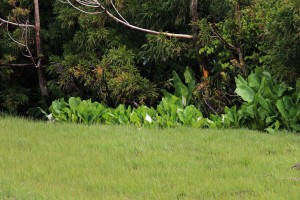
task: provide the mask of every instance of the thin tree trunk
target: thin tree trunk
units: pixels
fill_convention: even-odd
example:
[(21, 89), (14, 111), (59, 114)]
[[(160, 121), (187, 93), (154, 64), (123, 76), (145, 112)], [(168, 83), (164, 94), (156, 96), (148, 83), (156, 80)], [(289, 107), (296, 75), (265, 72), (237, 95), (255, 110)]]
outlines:
[(45, 76), (44, 68), (42, 66), (42, 62), (43, 56), (41, 46), (40, 27), (40, 19), (39, 4), (39, 0), (34, 0), (34, 7), (35, 25), (35, 34), (36, 50), (37, 58), (38, 58), (36, 66), (38, 71), (39, 84), (41, 92), (42, 98), (47, 102), (49, 96), (48, 91), (47, 84)]
[(191, 21), (194, 22), (198, 20), (198, 12), (197, 7), (198, 9), (197, 4), (198, 6), (198, 0), (191, 0), (190, 5), (190, 13)]
[[(236, 49), (238, 55), (239, 65), (242, 72), (245, 77), (247, 76), (246, 65), (245, 63), (243, 54), (242, 49), (240, 44), (238, 44), (238, 47)], [(236, 18), (238, 25), (237, 23), (238, 33), (240, 34), (242, 30), (241, 13), (239, 3), (237, 3), (235, 9)]]

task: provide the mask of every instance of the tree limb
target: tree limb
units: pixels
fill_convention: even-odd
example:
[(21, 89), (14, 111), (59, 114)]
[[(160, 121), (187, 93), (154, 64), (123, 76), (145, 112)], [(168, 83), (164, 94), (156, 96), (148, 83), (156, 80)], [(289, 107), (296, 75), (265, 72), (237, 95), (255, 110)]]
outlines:
[(157, 35), (161, 35), (159, 34), (165, 35), (171, 37), (180, 38), (191, 39), (194, 37), (191, 35), (183, 34), (179, 34), (164, 32), (160, 32), (152, 30), (139, 27), (132, 25), (123, 21), (116, 17), (111, 13), (107, 10), (105, 10), (106, 14), (112, 18), (113, 20), (126, 26), (132, 29), (147, 33)]
[(0, 67), (21, 67), (34, 66), (34, 64), (32, 63), (16, 64), (10, 64), (0, 63)]
[[(154, 31), (154, 30), (142, 28), (131, 24), (124, 19), (112, 3), (113, 7), (121, 18), (122, 19), (120, 19), (113, 14), (108, 10), (107, 10), (105, 6), (104, 6), (97, 0), (77, 0), (75, 1), (81, 5), (88, 7), (99, 8), (103, 11), (111, 18), (118, 23), (119, 23), (129, 28), (143, 32), (151, 34), (158, 35), (160, 34), (165, 35), (171, 37), (179, 38), (192, 39), (193, 37), (192, 35), (184, 34), (180, 34), (164, 32)], [(84, 13), (89, 14), (98, 14), (102, 12), (91, 12), (85, 11), (80, 8), (79, 8), (73, 4), (70, 0), (66, 0), (66, 2), (64, 2), (61, 0), (59, 0), (63, 3), (67, 3), (69, 4), (76, 9)]]
[(34, 25), (26, 24), (21, 24), (17, 23), (2, 19), (1, 17), (0, 20), (2, 23), (0, 25), (4, 24), (3, 23), (12, 25), (22, 27), (27, 27), (34, 28), (35, 26)]

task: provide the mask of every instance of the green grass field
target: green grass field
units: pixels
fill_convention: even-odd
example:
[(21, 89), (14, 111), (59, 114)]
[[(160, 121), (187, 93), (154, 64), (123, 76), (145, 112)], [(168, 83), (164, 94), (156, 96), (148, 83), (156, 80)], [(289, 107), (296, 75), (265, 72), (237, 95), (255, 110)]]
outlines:
[(83, 125), (36, 122), (9, 117), (0, 117), (0, 199), (130, 199), (273, 199), (300, 199), (300, 170), (291, 169), (292, 165), (300, 161), (300, 136), (288, 133), (269, 134), (246, 130), (210, 130), (183, 128), (169, 129), (139, 129), (134, 127), (118, 126), (104, 126), (100, 125), (88, 126)]

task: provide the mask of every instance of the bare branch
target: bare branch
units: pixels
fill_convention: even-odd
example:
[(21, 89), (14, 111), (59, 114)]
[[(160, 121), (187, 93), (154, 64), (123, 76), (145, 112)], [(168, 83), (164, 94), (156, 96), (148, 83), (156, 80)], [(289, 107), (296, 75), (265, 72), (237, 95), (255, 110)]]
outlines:
[(26, 45), (20, 42), (19, 42), (13, 38), (9, 32), (8, 27), (8, 23), (7, 26), (7, 33), (10, 39), (14, 42), (21, 46), (25, 47)]
[(26, 46), (26, 49), (29, 55), (28, 57), (30, 58), (32, 62), (35, 66), (36, 67), (38, 68), (39, 67), (36, 63), (32, 53), (31, 52), (28, 46)]
[(0, 67), (24, 67), (33, 66), (35, 65), (31, 63), (17, 64), (10, 64), (0, 63)]
[(12, 25), (22, 27), (28, 27), (33, 28), (36, 26), (28, 24), (25, 24), (21, 23), (23, 24), (17, 23), (16, 23), (2, 19), (1, 17), (0, 20), (2, 23), (0, 25), (4, 24), (3, 23)]
[[(99, 12), (91, 12), (83, 10), (80, 8), (79, 8), (73, 4), (68, 0), (66, 0), (68, 3), (69, 4), (74, 8), (77, 10), (86, 14), (99, 14), (103, 13), (103, 11)], [(81, 3), (80, 3), (82, 5), (86, 5)], [(99, 7), (98, 5), (97, 7)]]
[(166, 36), (179, 38), (192, 39), (193, 37), (192, 35), (171, 33), (155, 31), (150, 29), (140, 28), (142, 27), (135, 26), (126, 21), (124, 17), (120, 14), (112, 2), (112, 5), (115, 10), (121, 18), (122, 19), (120, 19), (106, 9), (106, 7), (101, 4), (98, 0), (77, 0), (75, 1), (81, 5), (88, 7), (100, 8), (102, 11), (102, 12), (91, 12), (85, 11), (79, 8), (70, 2), (70, 0), (66, 0), (66, 2), (63, 2), (62, 0), (58, 0), (60, 1), (63, 3), (67, 3), (71, 5), (73, 7), (81, 12), (88, 14), (97, 14), (101, 13), (104, 11), (107, 15), (115, 21), (124, 25), (125, 26), (130, 28), (136, 30), (147, 33), (151, 34), (160, 35), (158, 34), (166, 35)]
[(81, 0), (77, 0), (75, 1), (85, 6), (89, 7), (98, 8), (99, 6), (96, 2), (92, 1), (85, 1), (87, 0), (83, 1)]
[(115, 6), (112, 0), (110, 0), (110, 2), (114, 9), (123, 21), (127, 23), (128, 24), (130, 24), (126, 21), (128, 20), (125, 20), (125, 19), (119, 12)]

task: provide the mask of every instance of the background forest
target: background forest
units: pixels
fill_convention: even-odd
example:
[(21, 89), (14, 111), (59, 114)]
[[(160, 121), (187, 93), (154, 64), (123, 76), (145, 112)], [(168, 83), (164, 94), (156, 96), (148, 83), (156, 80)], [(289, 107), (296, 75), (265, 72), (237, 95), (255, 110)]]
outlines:
[[(187, 66), (193, 71), (195, 82), (190, 102), (207, 117), (211, 114), (222, 114), (227, 107), (240, 107), (245, 99), (236, 94), (236, 81), (238, 77), (246, 79), (252, 72), (268, 71), (273, 80), (290, 85), (291, 87), (281, 87), (290, 91), (295, 88), (297, 80), (300, 76), (300, 0), (149, 0), (145, 1), (131, 0), (100, 1), (102, 8), (93, 6), (95, 1), (72, 1), (0, 0), (0, 110), (5, 112), (40, 117), (41, 113), (36, 107), (48, 108), (52, 100), (74, 96), (97, 101), (112, 107), (116, 107), (121, 104), (136, 107), (143, 105), (156, 106), (163, 96), (163, 90), (174, 94), (174, 70), (182, 81)], [(156, 31), (155, 35), (128, 27), (130, 25)], [(117, 22), (108, 13), (118, 18), (121, 22)], [(169, 33), (175, 33), (179, 35), (168, 36)], [(295, 119), (296, 124), (299, 117), (299, 112)], [(37, 27), (40, 20), (40, 31)], [(39, 4), (39, 12), (35, 9)], [(299, 103), (299, 96), (295, 102)]]

